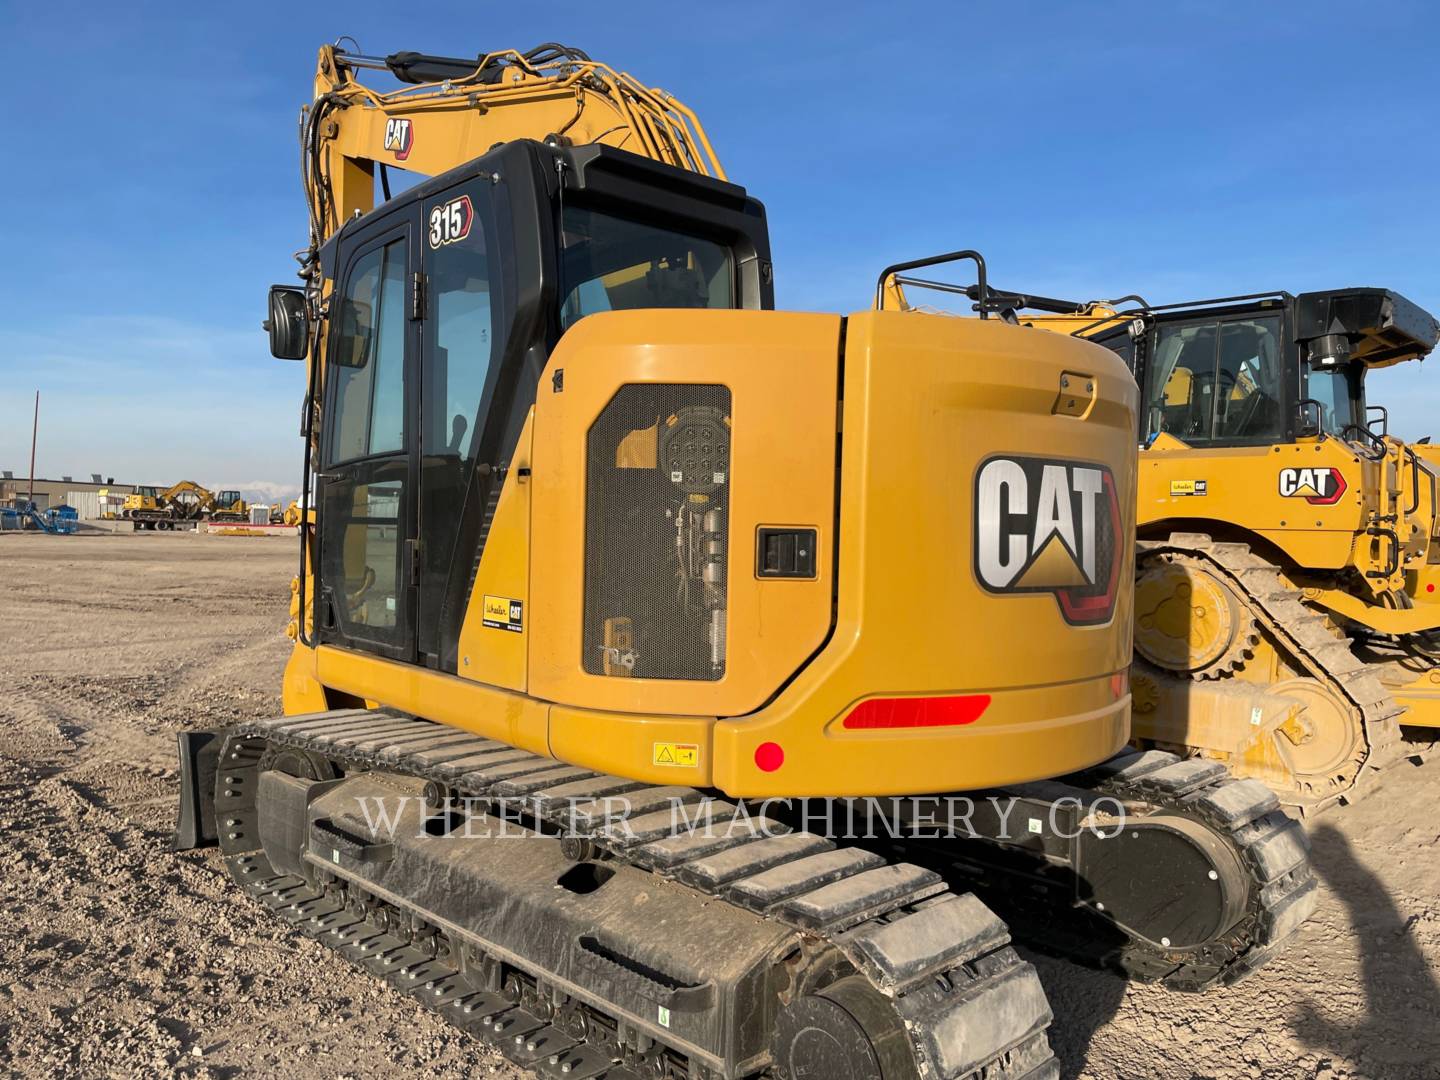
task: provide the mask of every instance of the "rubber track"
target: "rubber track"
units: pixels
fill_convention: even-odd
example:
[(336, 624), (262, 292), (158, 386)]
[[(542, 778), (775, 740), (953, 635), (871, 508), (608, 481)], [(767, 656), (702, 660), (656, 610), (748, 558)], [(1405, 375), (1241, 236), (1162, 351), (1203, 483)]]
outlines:
[(1148, 749), (1119, 756), (1066, 782), (1087, 784), (1100, 793), (1200, 819), (1226, 840), (1238, 855), (1250, 880), (1245, 913), (1217, 939), (1197, 949), (1171, 953), (1160, 943), (1132, 939), (1107, 963), (1133, 978), (1160, 982), (1172, 990), (1197, 991), (1237, 981), (1272, 958), (1315, 909), (1320, 895), (1309, 858), (1309, 841), (1301, 824), (1283, 812), (1276, 794), (1258, 780), (1233, 778), (1221, 763)]
[(1295, 800), (1285, 800), (1307, 813), (1319, 811), (1351, 795), (1370, 774), (1396, 762), (1403, 754), (1398, 718), (1404, 712), (1369, 665), (1355, 655), (1348, 637), (1335, 635), (1325, 616), (1303, 603), (1300, 593), (1286, 585), (1281, 568), (1254, 553), (1247, 544), (1214, 541), (1209, 535), (1176, 533), (1163, 541), (1143, 541), (1138, 544), (1139, 559), (1171, 554), (1194, 557), (1231, 585), (1248, 606), (1250, 614), (1303, 672), (1331, 687), (1359, 712), (1367, 752), (1364, 759), (1347, 772), (1348, 785), (1321, 792), (1296, 792)]
[[(570, 766), (442, 725), (390, 713), (352, 710), (244, 724), (228, 732), (217, 779), (217, 818), (230, 872), (247, 891), (291, 923), (500, 1049), (511, 1060), (544, 1076), (638, 1080), (638, 1075), (615, 1063), (616, 1047), (575, 1038), (477, 982), (435, 952), (354, 914), (298, 877), (276, 874), (254, 839), (254, 788), (263, 752), (288, 747), (320, 754), (349, 770), (376, 769), (431, 780), (462, 796), (521, 804), (537, 817), (587, 837), (617, 859), (786, 924), (806, 939), (831, 943), (893, 1005), (908, 1031), (919, 1076), (941, 1080), (1058, 1080), (1059, 1070), (1045, 1035), (1052, 1016), (1034, 968), (1015, 953), (1005, 924), (971, 894), (953, 895), (934, 871), (842, 849), (812, 834), (715, 836), (672, 834), (671, 799), (698, 804), (703, 796), (697, 789), (653, 786)], [(623, 796), (631, 806), (628, 830), (606, 817), (606, 796)], [(715, 801), (712, 814), (729, 814), (732, 804)]]

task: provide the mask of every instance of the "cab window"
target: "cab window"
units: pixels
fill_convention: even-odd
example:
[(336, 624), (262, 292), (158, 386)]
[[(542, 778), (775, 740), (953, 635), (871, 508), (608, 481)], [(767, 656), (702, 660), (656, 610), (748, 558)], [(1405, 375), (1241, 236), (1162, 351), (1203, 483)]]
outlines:
[(1163, 431), (1193, 445), (1242, 444), (1282, 439), (1284, 433), (1283, 380), (1280, 343), (1281, 321), (1277, 315), (1257, 319), (1162, 325), (1158, 330), (1146, 376), (1145, 399), (1150, 436)]
[(706, 239), (635, 221), (629, 221), (583, 207), (566, 206), (563, 216), (563, 286), (565, 298), (560, 311), (562, 331), (586, 315), (607, 311), (640, 308), (730, 308), (735, 305), (734, 259), (728, 246)]
[(364, 255), (352, 268), (346, 292), (340, 302), (340, 317), (331, 378), (334, 384), (328, 460), (332, 463), (399, 451), (404, 449), (405, 242), (397, 241)]
[(1321, 429), (1331, 435), (1342, 436), (1346, 429), (1359, 423), (1354, 382), (1352, 371), (1353, 365), (1347, 364), (1329, 368), (1312, 368), (1308, 370), (1306, 396), (1320, 404)]

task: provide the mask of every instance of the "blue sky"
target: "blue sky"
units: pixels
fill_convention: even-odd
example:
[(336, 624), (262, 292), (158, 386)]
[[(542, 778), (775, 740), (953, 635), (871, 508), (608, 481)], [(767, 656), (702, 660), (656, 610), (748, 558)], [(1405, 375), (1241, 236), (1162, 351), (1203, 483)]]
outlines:
[[(877, 269), (894, 260), (966, 246), (983, 250), (1000, 285), (1075, 298), (1142, 291), (1153, 303), (1256, 290), (1385, 284), (1440, 312), (1440, 217), (1436, 206), (1440, 105), (1433, 69), (1440, 10), (1424, 3), (1112, 4), (1103, 9), (1062, 3), (775, 3), (665, 4), (394, 5), (216, 5), (8, 5), (0, 21), (11, 57), (10, 161), (4, 175), (7, 257), (0, 264), (0, 466), (26, 468), (32, 392), (43, 391), (39, 472), (47, 477), (101, 471), (126, 481), (297, 489), (302, 366), (270, 359), (259, 325), (266, 285), (291, 279), (305, 231), (295, 128), (319, 44), (349, 33), (371, 54), (409, 49), (458, 55), (559, 39), (675, 94), (699, 112), (730, 175), (768, 204), (781, 307), (846, 311), (866, 306)], [(1392, 429), (1410, 438), (1429, 433), (1440, 402), (1432, 361), (1380, 374), (1370, 395), (1391, 405)]]

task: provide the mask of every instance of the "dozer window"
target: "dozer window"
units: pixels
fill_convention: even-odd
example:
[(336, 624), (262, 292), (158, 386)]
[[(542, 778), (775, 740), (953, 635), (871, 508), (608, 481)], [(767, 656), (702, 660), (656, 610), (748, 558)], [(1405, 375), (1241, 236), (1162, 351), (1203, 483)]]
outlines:
[(405, 245), (396, 241), (361, 257), (352, 268), (346, 293), (340, 304), (340, 318), (331, 375), (335, 383), (329, 452), (330, 464), (404, 449)]
[(735, 295), (733, 256), (728, 246), (660, 227), (625, 220), (582, 207), (566, 206), (563, 216), (563, 276), (565, 299), (561, 309), (561, 326), (564, 330), (586, 315), (613, 310), (644, 308), (733, 308)]
[(1336, 436), (1342, 436), (1346, 429), (1359, 423), (1356, 416), (1363, 415), (1362, 410), (1357, 409), (1357, 394), (1352, 383), (1352, 368), (1357, 365), (1348, 365), (1326, 369), (1312, 369), (1308, 371), (1306, 396), (1320, 403), (1322, 430)]
[(1192, 445), (1263, 442), (1283, 438), (1284, 420), (1279, 317), (1261, 319), (1161, 326), (1146, 376), (1146, 401), (1151, 435), (1164, 431)]

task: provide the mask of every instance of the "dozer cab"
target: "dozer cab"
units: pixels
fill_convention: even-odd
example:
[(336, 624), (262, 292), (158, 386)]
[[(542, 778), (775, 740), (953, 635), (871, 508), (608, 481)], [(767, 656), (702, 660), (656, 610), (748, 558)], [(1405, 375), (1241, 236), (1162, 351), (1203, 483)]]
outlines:
[[(1293, 294), (1280, 292), (1164, 306), (1083, 304), (1010, 294), (992, 302), (1022, 311), (1022, 323), (1085, 335), (1124, 357), (1141, 387), (1134, 729), (1146, 743), (1224, 761), (1236, 774), (1260, 778), (1301, 810), (1317, 810), (1361, 791), (1368, 772), (1426, 748), (1440, 722), (1440, 596), (1440, 517), (1436, 511), (1440, 460), (1426, 444), (1409, 444), (1389, 434), (1386, 409), (1365, 401), (1367, 372), (1426, 356), (1437, 343), (1436, 318), (1393, 291), (1371, 287)], [(1401, 724), (1412, 728), (1410, 743), (1402, 742)]]
[(206, 513), (207, 519), (218, 523), (233, 522), (248, 523), (251, 506), (243, 499), (240, 490), (226, 489), (213, 496)]
[[(1004, 323), (871, 311), (842, 316), (775, 311), (765, 210), (727, 180), (682, 105), (566, 48), (459, 59), (396, 54), (382, 60), (321, 49), (316, 100), (301, 125), (315, 242), (301, 287), (272, 289), (268, 326), (275, 355), (309, 361), (304, 497), (314, 473), (320, 511), (302, 527), (282, 717), (181, 736), (180, 849), (218, 842), (235, 881), (279, 916), (545, 1077), (1054, 1078), (1049, 1009), (1034, 970), (1011, 947), (1011, 935), (1176, 988), (1199, 989), (1241, 978), (1280, 950), (1316, 900), (1303, 834), (1264, 786), (1161, 751), (1127, 752), (1137, 391), (1120, 358), (1093, 343)], [(398, 160), (435, 175), (372, 206), (373, 184)], [(378, 65), (413, 85), (386, 96), (359, 85), (356, 73)], [(914, 266), (973, 260), (983, 294), (985, 263), (971, 251), (886, 268), (879, 284)], [(1084, 407), (1057, 409), (1072, 384), (1086, 387)]]

